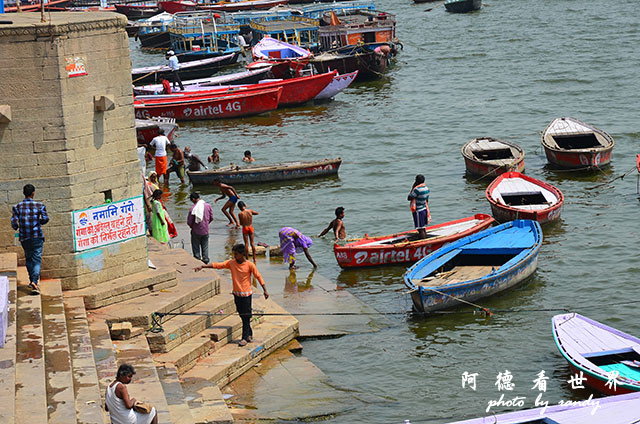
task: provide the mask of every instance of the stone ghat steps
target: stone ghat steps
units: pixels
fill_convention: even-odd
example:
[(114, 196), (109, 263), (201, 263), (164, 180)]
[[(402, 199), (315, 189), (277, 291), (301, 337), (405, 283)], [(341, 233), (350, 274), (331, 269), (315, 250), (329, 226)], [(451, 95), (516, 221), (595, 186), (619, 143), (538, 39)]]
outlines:
[(15, 398), (16, 386), (15, 382), (16, 370), (16, 349), (17, 345), (16, 320), (17, 282), (17, 255), (14, 253), (4, 253), (0, 255), (0, 276), (7, 277), (9, 282), (9, 294), (8, 299), (9, 303), (8, 314), (7, 329), (4, 347), (0, 349), (0, 364), (4, 364), (0, 368), (0, 423), (15, 424)]

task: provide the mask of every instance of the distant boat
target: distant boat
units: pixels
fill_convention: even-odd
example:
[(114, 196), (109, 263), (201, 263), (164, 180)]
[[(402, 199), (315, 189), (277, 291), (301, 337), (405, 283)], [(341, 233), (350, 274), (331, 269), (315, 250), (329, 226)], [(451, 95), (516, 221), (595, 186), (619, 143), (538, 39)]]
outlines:
[(169, 0), (167, 1), (159, 1), (158, 6), (160, 10), (168, 13), (173, 14), (180, 12), (196, 11), (196, 3), (188, 0), (177, 0), (173, 1)]
[(173, 118), (154, 117), (150, 119), (136, 119), (135, 122), (137, 140), (139, 144), (149, 144), (153, 138), (159, 135), (159, 130), (162, 129), (166, 137), (171, 141), (173, 141), (178, 126)]
[(525, 167), (524, 162), (524, 158), (525, 154), (523, 149), (515, 144), (510, 142), (489, 137), (482, 137), (471, 140), (462, 147), (462, 154), (464, 158), (467, 174), (480, 177), (494, 177), (505, 172), (512, 171), (523, 172)]
[(555, 119), (547, 126), (542, 135), (542, 142), (548, 161), (552, 164), (562, 168), (577, 168), (598, 169), (610, 164), (614, 140), (609, 134), (602, 130), (573, 118), (567, 117)]
[[(238, 56), (236, 52), (231, 54), (205, 59), (181, 63), (179, 63), (179, 74), (181, 79), (187, 80), (208, 77), (217, 72), (221, 67), (235, 63)], [(134, 85), (141, 85), (161, 82), (162, 79), (167, 79), (171, 81), (171, 76), (172, 72), (168, 65), (159, 65), (132, 69), (132, 77)]]
[(444, 4), (445, 7), (448, 12), (457, 13), (465, 13), (481, 9), (482, 4), (482, 0), (446, 0)]
[[(60, 10), (65, 10), (72, 2), (72, 0), (53, 0), (45, 3), (44, 8), (46, 11), (51, 10), (57, 11)], [(42, 8), (40, 2), (35, 3), (31, 3), (22, 4), (21, 2), (20, 9), (23, 12), (29, 12), (38, 11)], [(6, 13), (17, 12), (17, 6), (5, 6), (4, 11)]]
[(138, 3), (129, 3), (115, 4), (115, 8), (118, 13), (124, 14), (127, 18), (132, 19), (142, 19), (149, 18), (160, 13), (159, 9), (156, 2), (140, 2)]
[(538, 255), (543, 239), (541, 227), (536, 221), (526, 220), (516, 220), (471, 235), (448, 244), (427, 256), (408, 269), (404, 276), (405, 285), (410, 289), (415, 311), (425, 313), (466, 305), (461, 300), (471, 302), (498, 293), (514, 286), (532, 275), (537, 267)]
[(578, 424), (628, 424), (637, 422), (640, 418), (640, 392), (622, 395), (605, 397), (592, 400), (593, 395), (584, 400), (579, 400), (561, 405), (553, 405), (537, 408), (504, 413), (487, 415), (485, 417), (453, 422), (448, 424)]
[(214, 3), (196, 3), (196, 9), (201, 10), (212, 10), (228, 12), (233, 12), (251, 10), (269, 9), (280, 5), (284, 5), (288, 3), (288, 0), (243, 0), (239, 1), (222, 1)]
[(345, 268), (389, 265), (416, 262), (445, 244), (490, 227), (496, 221), (488, 215), (476, 214), (476, 215), (465, 218), (426, 227), (427, 239), (419, 239), (417, 231), (413, 230), (377, 237), (368, 237), (352, 240), (345, 244), (334, 244), (334, 253), (339, 266)]
[(518, 219), (531, 219), (543, 224), (560, 219), (564, 196), (558, 188), (544, 182), (517, 172), (511, 171), (500, 175), (487, 187), (485, 194), (490, 203), (493, 216), (499, 223)]
[(191, 183), (195, 185), (200, 184), (212, 184), (217, 179), (225, 183), (233, 184), (258, 183), (310, 178), (321, 177), (337, 174), (341, 163), (341, 158), (335, 159), (325, 159), (320, 161), (304, 162), (288, 162), (277, 164), (258, 166), (241, 167), (237, 166), (203, 171), (187, 171)]
[(350, 85), (355, 79), (357, 77), (358, 71), (355, 71), (350, 73), (341, 75), (340, 74), (336, 74), (333, 79), (319, 94), (314, 97), (314, 100), (319, 100), (330, 99), (342, 91)]
[(178, 121), (185, 120), (198, 120), (235, 118), (259, 114), (276, 109), (282, 91), (281, 87), (230, 94), (222, 94), (207, 96), (182, 96), (178, 98), (143, 100), (134, 100), (135, 117), (139, 119), (147, 119), (157, 116), (174, 118)]
[[(249, 84), (254, 84), (265, 78), (266, 74), (270, 71), (269, 67), (254, 70), (250, 70), (213, 77), (182, 81), (183, 85), (186, 89), (190, 88), (205, 89), (212, 89), (218, 86)], [(162, 84), (149, 84), (151, 85), (137, 86), (133, 89), (135, 95), (148, 95), (159, 94), (163, 92), (163, 88)]]
[(283, 61), (298, 61), (307, 62), (312, 57), (312, 53), (308, 50), (302, 47), (295, 45), (267, 36), (265, 36), (252, 48), (252, 52), (254, 60)]
[(170, 47), (170, 40), (169, 25), (173, 19), (173, 15), (166, 12), (163, 12), (151, 17), (147, 19), (143, 19), (137, 22), (138, 30), (136, 38), (140, 41), (142, 47), (149, 48), (166, 48)]
[[(568, 362), (573, 373), (582, 373), (586, 378), (584, 384), (607, 395), (616, 395), (640, 391), (640, 339), (576, 313), (568, 313), (554, 316), (552, 320), (553, 333), (556, 344), (562, 355)], [(615, 388), (612, 381), (607, 385), (613, 373), (617, 373)], [(640, 418), (640, 407), (635, 408), (636, 418)], [(603, 422), (610, 423), (610, 421), (598, 421)]]

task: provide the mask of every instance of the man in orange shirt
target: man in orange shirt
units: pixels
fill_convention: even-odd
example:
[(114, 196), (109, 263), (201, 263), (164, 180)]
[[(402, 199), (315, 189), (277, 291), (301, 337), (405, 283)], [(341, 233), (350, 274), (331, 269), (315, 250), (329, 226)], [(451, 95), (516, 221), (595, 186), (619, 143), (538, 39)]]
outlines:
[(238, 314), (242, 320), (242, 338), (238, 345), (242, 347), (253, 341), (253, 335), (250, 323), (252, 315), (252, 299), (251, 276), (253, 275), (258, 281), (262, 287), (265, 299), (268, 299), (269, 295), (263, 279), (257, 269), (256, 265), (245, 257), (245, 244), (235, 244), (232, 249), (234, 259), (219, 263), (215, 262), (197, 267), (193, 270), (197, 272), (204, 268), (223, 269), (230, 269), (232, 278), (234, 299)]

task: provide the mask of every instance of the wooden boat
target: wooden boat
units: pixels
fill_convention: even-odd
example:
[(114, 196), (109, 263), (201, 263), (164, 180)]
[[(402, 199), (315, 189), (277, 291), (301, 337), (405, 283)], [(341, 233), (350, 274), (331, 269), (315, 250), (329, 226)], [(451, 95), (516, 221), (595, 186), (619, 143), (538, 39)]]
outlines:
[(196, 11), (196, 3), (188, 0), (177, 0), (175, 1), (171, 0), (166, 1), (159, 1), (158, 6), (160, 10), (168, 13), (173, 14), (180, 12)]
[(425, 313), (464, 305), (459, 299), (470, 302), (498, 293), (514, 286), (529, 277), (536, 270), (539, 250), (542, 243), (542, 231), (538, 222), (529, 220), (516, 220), (471, 235), (448, 244), (427, 256), (408, 269), (404, 276), (405, 285), (410, 289), (414, 311)]
[[(584, 384), (607, 395), (616, 395), (640, 391), (640, 339), (576, 313), (569, 313), (553, 316), (552, 321), (553, 334), (556, 344), (562, 355), (568, 362), (573, 374), (582, 372), (585, 378)], [(616, 379), (615, 390), (609, 378), (615, 373), (619, 374)]]
[(254, 60), (265, 60), (278, 62), (285, 61), (295, 61), (307, 63), (312, 56), (312, 53), (308, 50), (302, 47), (278, 40), (269, 36), (264, 36), (252, 49), (252, 53)]
[(408, 263), (412, 263), (417, 261), (446, 244), (490, 227), (496, 221), (488, 215), (482, 214), (478, 214), (469, 217), (426, 227), (427, 239), (419, 239), (417, 229), (394, 234), (376, 237), (365, 237), (351, 241), (345, 244), (334, 244), (334, 253), (339, 266), (345, 268), (375, 266)]
[(137, 140), (139, 144), (149, 144), (153, 138), (159, 135), (159, 130), (162, 129), (165, 135), (170, 141), (174, 141), (175, 134), (178, 126), (173, 118), (155, 117), (149, 119), (136, 119), (135, 122)]
[[(312, 19), (301, 16), (290, 16), (290, 17), (277, 20), (265, 21), (252, 21), (249, 25), (251, 32), (251, 36), (253, 40), (261, 40), (266, 37), (279, 40), (285, 43), (291, 43), (307, 50), (316, 51), (318, 48), (318, 33), (320, 22), (316, 19)], [(272, 59), (278, 59), (274, 55)]]
[(499, 175), (487, 188), (485, 194), (490, 203), (493, 216), (499, 223), (519, 219), (529, 219), (537, 221), (542, 224), (560, 219), (564, 198), (563, 193), (557, 188), (547, 183), (514, 171), (510, 171)]
[(358, 70), (357, 81), (377, 79), (381, 77), (387, 69), (388, 63), (388, 57), (374, 52), (375, 46), (360, 45), (339, 48), (328, 52), (324, 52), (311, 59), (311, 62), (318, 72), (323, 73), (336, 69), (341, 74), (347, 74)]
[[(270, 67), (253, 70), (249, 70), (241, 72), (200, 79), (182, 81), (185, 88), (210, 89), (220, 86), (250, 84), (254, 84), (265, 78), (270, 69)], [(133, 87), (134, 95), (146, 95), (163, 94), (163, 84), (151, 84), (147, 85)]]
[(580, 168), (597, 169), (610, 164), (614, 140), (608, 133), (591, 125), (582, 122), (574, 118), (565, 117), (555, 119), (547, 126), (542, 135), (542, 143), (548, 160), (551, 164), (563, 168)]
[[(179, 64), (179, 74), (181, 79), (187, 80), (208, 77), (218, 71), (221, 67), (235, 63), (238, 56), (236, 52), (231, 54), (200, 60), (182, 63)], [(141, 85), (160, 82), (164, 78), (171, 80), (170, 74), (173, 73), (167, 65), (159, 65), (132, 69), (132, 77), (134, 85)]]
[(324, 14), (321, 21), (322, 25), (318, 32), (320, 43), (320, 49), (324, 51), (341, 47), (362, 44), (375, 44), (379, 45), (384, 43), (391, 44), (396, 43), (396, 20), (395, 15), (386, 12), (375, 10), (352, 9), (346, 11), (339, 16), (334, 10)]
[(152, 17), (160, 13), (159, 9), (156, 2), (143, 2), (139, 3), (132, 3), (116, 4), (114, 5), (117, 12), (123, 14), (130, 19), (144, 19)]
[(358, 71), (354, 71), (354, 72), (342, 75), (336, 74), (331, 82), (318, 94), (314, 98), (314, 100), (321, 100), (330, 99), (342, 91), (350, 85), (355, 79), (357, 77)]
[(239, 1), (222, 1), (214, 3), (208, 3), (196, 4), (196, 9), (201, 10), (212, 10), (228, 12), (233, 12), (251, 10), (269, 9), (280, 5), (284, 5), (288, 3), (288, 0), (243, 0)]
[(446, 0), (444, 4), (445, 7), (448, 12), (457, 13), (465, 13), (481, 9), (482, 4), (482, 0)]
[(302, 162), (291, 162), (262, 166), (254, 166), (242, 168), (236, 166), (204, 171), (187, 171), (191, 183), (195, 185), (200, 184), (212, 184), (214, 180), (218, 179), (222, 182), (232, 184), (257, 183), (321, 177), (337, 174), (341, 163), (341, 158), (335, 159), (325, 159), (320, 161)]
[[(45, 11), (63, 10), (73, 2), (70, 0), (53, 0), (45, 3), (44, 7)], [(41, 4), (39, 1), (25, 4), (21, 3), (20, 8), (21, 12), (33, 12), (41, 10)], [(17, 6), (5, 6), (4, 11), (6, 13), (17, 12)]]
[(135, 117), (139, 119), (148, 119), (155, 116), (170, 117), (178, 120), (193, 120), (216, 119), (235, 118), (258, 114), (274, 110), (278, 107), (278, 102), (282, 91), (281, 87), (230, 94), (214, 95), (207, 97), (198, 96), (194, 97), (186, 96), (179, 98), (148, 100), (134, 100)]
[(588, 399), (571, 401), (564, 404), (517, 411), (500, 414), (491, 414), (485, 417), (453, 422), (449, 424), (586, 424), (627, 424), (637, 422), (640, 418), (640, 394), (636, 393), (599, 398), (594, 400), (591, 394)]
[(208, 87), (204, 89), (190, 88), (185, 87), (185, 91), (180, 91), (168, 95), (142, 96), (136, 97), (139, 99), (151, 99), (155, 98), (174, 99), (178, 99), (184, 96), (194, 97), (204, 97), (224, 93), (245, 92), (259, 90), (263, 90), (269, 88), (282, 88), (282, 93), (279, 102), (279, 106), (283, 107), (303, 104), (313, 99), (326, 87), (332, 82), (338, 71), (333, 72), (283, 80), (279, 80), (271, 81), (267, 80), (258, 84), (236, 86), (230, 87)]
[(525, 167), (524, 162), (524, 158), (525, 154), (523, 149), (515, 144), (510, 142), (489, 137), (482, 137), (471, 140), (462, 147), (462, 154), (464, 158), (467, 174), (480, 177), (494, 177), (508, 171), (512, 171), (523, 172)]
[(173, 19), (173, 15), (166, 12), (163, 12), (152, 17), (138, 21), (138, 29), (137, 38), (140, 42), (142, 47), (147, 48), (170, 48), (170, 40), (169, 25)]

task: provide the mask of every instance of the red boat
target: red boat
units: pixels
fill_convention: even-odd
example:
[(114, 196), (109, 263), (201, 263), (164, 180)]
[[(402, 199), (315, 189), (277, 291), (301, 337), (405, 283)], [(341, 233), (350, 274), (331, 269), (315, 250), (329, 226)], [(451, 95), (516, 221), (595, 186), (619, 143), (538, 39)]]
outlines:
[(518, 172), (512, 171), (500, 175), (486, 188), (486, 196), (490, 203), (493, 216), (498, 222), (505, 222), (520, 219), (526, 219), (535, 220), (542, 224), (553, 221), (559, 220), (564, 200), (563, 193), (557, 188), (549, 184)]
[(524, 172), (524, 158), (525, 154), (523, 149), (515, 144), (510, 142), (489, 137), (482, 137), (471, 140), (462, 147), (462, 154), (464, 158), (467, 174), (476, 177), (494, 177), (504, 172), (513, 171)]
[(135, 117), (139, 119), (147, 119), (158, 116), (175, 118), (177, 120), (197, 120), (234, 118), (258, 114), (277, 109), (282, 91), (281, 87), (232, 94), (212, 95), (208, 97), (184, 95), (179, 98), (143, 100), (134, 100)]
[(137, 140), (139, 144), (146, 144), (150, 143), (152, 139), (158, 135), (161, 128), (164, 132), (164, 134), (170, 141), (174, 141), (175, 134), (178, 127), (173, 118), (154, 117), (150, 119), (136, 119), (135, 121)]
[(223, 1), (214, 3), (199, 4), (195, 7), (199, 10), (212, 10), (228, 12), (234, 12), (248, 10), (252, 10), (269, 9), (276, 6), (288, 4), (288, 0), (245, 0), (243, 1)]
[(597, 169), (610, 164), (614, 140), (609, 134), (602, 130), (573, 118), (567, 117), (555, 119), (547, 126), (542, 135), (542, 142), (548, 161), (552, 164), (561, 168), (576, 168)]
[[(54, 0), (50, 1), (44, 5), (45, 10), (62, 10), (71, 4), (71, 0)], [(38, 3), (21, 4), (20, 9), (23, 12), (32, 12), (41, 10), (41, 6), (40, 2), (36, 2)], [(17, 12), (17, 6), (12, 6), (10, 7), (5, 7), (5, 13)]]
[(158, 6), (159, 10), (172, 14), (179, 12), (183, 12), (194, 11), (196, 10), (196, 3), (186, 0), (171, 1), (162, 1), (158, 2)]
[(243, 85), (231, 87), (223, 87), (206, 89), (185, 87), (185, 90), (166, 95), (139, 96), (138, 98), (146, 100), (159, 99), (174, 99), (186, 96), (193, 97), (204, 97), (212, 95), (218, 95), (222, 93), (232, 93), (240, 91), (245, 92), (273, 88), (282, 87), (282, 94), (280, 98), (279, 106), (292, 106), (306, 103), (311, 100), (333, 81), (337, 71), (328, 73), (296, 78), (266, 82), (257, 84)]
[(418, 239), (418, 234), (416, 230), (408, 231), (389, 235), (370, 238), (366, 236), (344, 245), (334, 244), (334, 253), (339, 266), (343, 268), (375, 266), (416, 262), (441, 247), (445, 244), (490, 227), (495, 221), (491, 216), (484, 214), (478, 214), (469, 217), (440, 224), (426, 227), (427, 239)]

